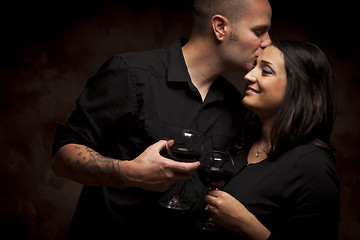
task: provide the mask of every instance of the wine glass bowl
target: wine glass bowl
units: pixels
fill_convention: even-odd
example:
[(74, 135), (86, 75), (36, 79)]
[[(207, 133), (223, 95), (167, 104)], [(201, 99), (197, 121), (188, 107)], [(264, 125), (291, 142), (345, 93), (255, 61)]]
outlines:
[(167, 155), (172, 159), (177, 161), (186, 162), (193, 162), (198, 161), (201, 155), (202, 147), (202, 137), (201, 133), (192, 130), (177, 128), (173, 131), (174, 133), (172, 138), (166, 138), (167, 142), (166, 147), (167, 151)]
[[(166, 151), (163, 155), (176, 161), (185, 162), (192, 162), (199, 161), (202, 151), (202, 134), (199, 132), (187, 129), (178, 128), (174, 128), (169, 135), (163, 139), (167, 140), (166, 147)], [(171, 199), (172, 200), (165, 200), (159, 201), (159, 204), (164, 207), (171, 209), (182, 210), (187, 210), (191, 207), (181, 201), (180, 183), (178, 182), (176, 186), (175, 192)]]
[(199, 177), (204, 185), (211, 189), (217, 189), (221, 188), (227, 184), (231, 180), (232, 174), (232, 170), (233, 166), (230, 155), (227, 153), (218, 151), (209, 152), (205, 153), (202, 159), (201, 164), (198, 170)]
[[(204, 152), (201, 160), (201, 164), (199, 168), (198, 167), (198, 172), (199, 178), (203, 184), (209, 188), (209, 190), (215, 189), (217, 190), (223, 187), (230, 181), (232, 177), (233, 165), (234, 165), (230, 154), (225, 152), (217, 151)], [(201, 229), (207, 231), (215, 231), (220, 229), (214, 222), (209, 214), (206, 221), (201, 227)], [(208, 209), (208, 205), (205, 209), (206, 210)]]

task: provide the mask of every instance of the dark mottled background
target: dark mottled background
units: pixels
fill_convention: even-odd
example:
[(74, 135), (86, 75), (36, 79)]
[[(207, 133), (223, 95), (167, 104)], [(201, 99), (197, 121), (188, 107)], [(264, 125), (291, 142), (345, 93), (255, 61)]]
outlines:
[[(94, 74), (103, 62), (116, 53), (166, 47), (180, 37), (187, 37), (191, 28), (191, 0), (154, 1), (136, 0), (110, 1), (63, 1), (55, 0), (44, 3), (12, 1), (11, 3), (2, 2), (0, 6), (0, 151), (0, 224), (1, 234), (9, 233), (12, 239), (64, 239), (74, 210), (81, 186), (73, 182), (56, 177), (50, 168), (50, 157), (56, 122), (64, 122), (74, 107), (74, 103), (84, 86), (88, 78)], [(359, 125), (360, 119), (359, 96), (360, 91), (359, 56), (359, 22), (355, 22), (357, 16), (355, 1), (275, 1), (271, 1), (273, 8), (273, 24), (271, 32), (272, 36), (297, 38), (314, 42), (324, 50), (332, 62), (337, 77), (338, 99), (338, 115), (333, 134), (333, 142), (337, 149), (337, 172), (341, 182), (341, 217), (339, 239), (343, 240), (354, 239), (360, 235), (360, 192)], [(230, 73), (229, 77), (241, 90), (243, 82), (239, 73)]]

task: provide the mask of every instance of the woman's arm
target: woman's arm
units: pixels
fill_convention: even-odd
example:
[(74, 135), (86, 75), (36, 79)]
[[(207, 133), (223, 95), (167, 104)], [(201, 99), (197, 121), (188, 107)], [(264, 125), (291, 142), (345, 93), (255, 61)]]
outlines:
[(206, 200), (209, 205), (209, 210), (215, 222), (219, 225), (231, 231), (238, 233), (246, 239), (253, 240), (264, 240), (268, 239), (270, 235), (270, 231), (250, 212), (239, 201), (229, 194), (225, 192), (218, 190), (211, 190), (206, 197)]

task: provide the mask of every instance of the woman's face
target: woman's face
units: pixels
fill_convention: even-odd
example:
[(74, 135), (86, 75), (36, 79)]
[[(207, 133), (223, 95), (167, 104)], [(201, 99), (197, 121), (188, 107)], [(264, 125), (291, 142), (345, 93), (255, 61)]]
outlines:
[(260, 117), (272, 117), (277, 112), (283, 101), (286, 90), (287, 78), (284, 61), (284, 57), (281, 51), (273, 45), (270, 45), (261, 53), (257, 59), (254, 67), (250, 72), (246, 74), (244, 78), (247, 82), (245, 90), (245, 95), (243, 99), (243, 105)]

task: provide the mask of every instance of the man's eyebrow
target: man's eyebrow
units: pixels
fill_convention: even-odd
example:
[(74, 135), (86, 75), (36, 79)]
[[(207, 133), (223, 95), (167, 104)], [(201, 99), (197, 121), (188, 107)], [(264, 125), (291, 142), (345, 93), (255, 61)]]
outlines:
[(267, 31), (270, 30), (271, 25), (258, 25), (254, 27), (254, 29)]

